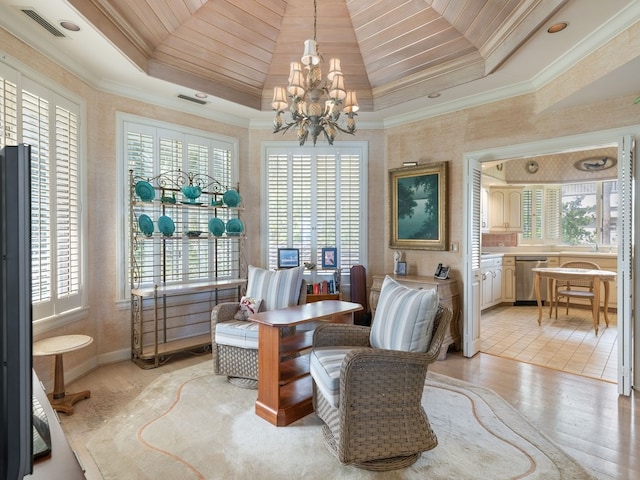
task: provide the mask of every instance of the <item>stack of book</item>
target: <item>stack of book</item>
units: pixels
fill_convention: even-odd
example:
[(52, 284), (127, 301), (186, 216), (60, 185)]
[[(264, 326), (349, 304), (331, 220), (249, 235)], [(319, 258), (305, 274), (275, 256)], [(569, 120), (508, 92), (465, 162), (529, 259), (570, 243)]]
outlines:
[(307, 293), (312, 294), (334, 294), (338, 293), (335, 287), (335, 284), (333, 280), (326, 280), (317, 283), (309, 284), (307, 289)]

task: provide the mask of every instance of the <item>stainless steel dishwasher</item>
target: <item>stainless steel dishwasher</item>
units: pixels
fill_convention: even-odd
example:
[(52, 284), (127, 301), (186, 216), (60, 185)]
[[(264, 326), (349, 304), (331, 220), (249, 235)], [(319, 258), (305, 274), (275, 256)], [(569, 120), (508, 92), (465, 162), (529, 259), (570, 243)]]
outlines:
[[(547, 257), (543, 256), (516, 256), (515, 260), (516, 272), (516, 300), (515, 305), (531, 305), (536, 304), (536, 297), (535, 293), (533, 268), (543, 268), (548, 266)], [(547, 300), (547, 281), (541, 281), (540, 288), (541, 299), (543, 302)]]

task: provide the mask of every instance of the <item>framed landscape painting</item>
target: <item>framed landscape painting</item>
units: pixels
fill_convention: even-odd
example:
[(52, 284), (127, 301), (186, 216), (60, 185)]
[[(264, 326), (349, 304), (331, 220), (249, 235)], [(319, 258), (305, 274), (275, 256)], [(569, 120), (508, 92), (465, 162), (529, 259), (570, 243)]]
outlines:
[(447, 162), (440, 162), (390, 170), (391, 225), (390, 234), (390, 246), (398, 248), (434, 250), (447, 250), (447, 212), (446, 208), (447, 190)]

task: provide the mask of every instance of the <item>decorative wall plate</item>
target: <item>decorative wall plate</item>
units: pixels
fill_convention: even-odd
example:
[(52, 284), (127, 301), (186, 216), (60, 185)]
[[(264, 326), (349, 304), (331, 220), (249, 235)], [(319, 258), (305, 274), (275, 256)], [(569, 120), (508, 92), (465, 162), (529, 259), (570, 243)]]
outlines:
[(236, 207), (240, 204), (241, 198), (239, 194), (236, 190), (232, 189), (230, 189), (225, 192), (223, 196), (223, 200), (226, 205), (230, 207)]
[(525, 168), (528, 173), (533, 174), (537, 172), (539, 168), (539, 166), (537, 162), (533, 160), (531, 160), (526, 163)]
[(208, 228), (211, 234), (218, 237), (223, 235), (225, 231), (225, 224), (220, 218), (214, 217), (209, 220), (208, 224)]
[(147, 214), (141, 214), (138, 220), (139, 227), (143, 234), (148, 237), (152, 236), (154, 229), (154, 225), (152, 220)]
[(134, 190), (136, 194), (139, 196), (142, 201), (152, 201), (155, 197), (155, 190), (152, 185), (148, 182), (144, 181), (140, 181), (136, 183)]
[(241, 220), (236, 218), (233, 218), (228, 221), (226, 226), (226, 230), (228, 235), (237, 236), (242, 234), (244, 230), (244, 226)]
[(171, 236), (175, 231), (175, 225), (173, 221), (170, 217), (164, 215), (159, 217), (157, 222), (159, 231), (165, 236)]
[(614, 167), (617, 163), (617, 159), (611, 157), (605, 156), (599, 156), (597, 157), (591, 157), (584, 159), (578, 161), (574, 163), (574, 167), (579, 170), (592, 172), (597, 171), (608, 169)]

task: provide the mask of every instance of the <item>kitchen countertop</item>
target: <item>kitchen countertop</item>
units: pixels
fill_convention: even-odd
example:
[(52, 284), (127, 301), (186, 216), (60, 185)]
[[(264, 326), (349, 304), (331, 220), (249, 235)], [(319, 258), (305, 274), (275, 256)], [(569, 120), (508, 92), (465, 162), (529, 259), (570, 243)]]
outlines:
[(502, 249), (499, 251), (488, 251), (484, 250), (481, 255), (481, 259), (498, 258), (505, 256), (517, 256), (521, 255), (525, 256), (541, 255), (539, 256), (555, 257), (559, 256), (566, 257), (586, 257), (617, 259), (617, 253), (605, 251), (606, 252), (582, 251), (548, 251), (522, 250), (515, 248), (511, 248), (509, 249)]

